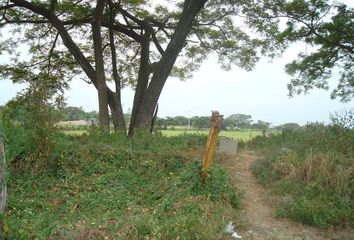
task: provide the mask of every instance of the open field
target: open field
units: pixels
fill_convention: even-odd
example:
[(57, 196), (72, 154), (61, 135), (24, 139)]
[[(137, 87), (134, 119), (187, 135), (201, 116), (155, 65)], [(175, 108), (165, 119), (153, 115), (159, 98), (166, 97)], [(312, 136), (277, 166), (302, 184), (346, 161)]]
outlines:
[[(258, 130), (241, 130), (239, 131), (221, 131), (219, 135), (220, 136), (246, 141), (251, 139), (257, 136), (261, 136), (262, 135), (262, 131)], [(207, 135), (209, 134), (209, 130), (193, 130), (181, 129), (178, 129), (174, 130), (161, 130), (162, 134), (165, 136), (177, 136), (183, 134), (203, 134)], [(272, 131), (272, 133), (276, 133), (276, 131)]]
[[(229, 138), (247, 141), (257, 136), (261, 136), (262, 135), (262, 131), (258, 130), (242, 130), (238, 131), (221, 131), (219, 135), (220, 136), (228, 137)], [(189, 134), (194, 135), (192, 134), (203, 135), (207, 135), (209, 134), (209, 130), (204, 129), (200, 130), (190, 130), (179, 128), (181, 129), (167, 130), (159, 130), (162, 134), (164, 136), (170, 137), (175, 136), (179, 136), (185, 134)], [(82, 135), (83, 133), (87, 133), (87, 131), (85, 130), (63, 130), (64, 133), (68, 135)], [(277, 131), (271, 130), (272, 131), (267, 131), (267, 133), (273, 133), (271, 134), (277, 133)]]
[(84, 133), (88, 133), (88, 131), (84, 130), (63, 130), (63, 134), (64, 133), (67, 135), (78, 136), (84, 134)]

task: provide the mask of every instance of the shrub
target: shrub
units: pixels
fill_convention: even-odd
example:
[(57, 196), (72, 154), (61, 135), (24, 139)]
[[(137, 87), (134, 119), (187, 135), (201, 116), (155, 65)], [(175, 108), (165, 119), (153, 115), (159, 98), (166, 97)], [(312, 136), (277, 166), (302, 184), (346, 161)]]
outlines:
[(0, 118), (0, 126), (3, 130), (7, 144), (7, 154), (10, 161), (10, 166), (19, 171), (28, 173), (39, 170), (47, 170), (53, 166), (51, 155), (54, 145), (53, 138), (57, 129), (55, 124), (59, 116), (58, 108), (62, 105), (62, 95), (56, 95), (51, 91), (47, 89), (43, 86), (32, 83), (25, 91), (18, 95), (15, 99), (8, 102), (4, 109)]

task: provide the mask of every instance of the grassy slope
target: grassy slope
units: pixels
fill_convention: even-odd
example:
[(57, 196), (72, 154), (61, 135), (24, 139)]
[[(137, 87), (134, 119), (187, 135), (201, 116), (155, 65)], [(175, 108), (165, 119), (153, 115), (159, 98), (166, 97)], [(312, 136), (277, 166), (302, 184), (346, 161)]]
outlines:
[(203, 185), (198, 175), (202, 151), (200, 147), (205, 145), (206, 136), (183, 135), (178, 137), (146, 136), (138, 135), (133, 141), (128, 141), (125, 137), (117, 135), (103, 136), (99, 134), (75, 136), (62, 135), (57, 135), (53, 156), (57, 165), (53, 174), (37, 173), (22, 175), (13, 173), (8, 181), (9, 197), (5, 220), (10, 229), (9, 239), (142, 239), (146, 237), (152, 239), (225, 239), (222, 230), (228, 221), (235, 218), (239, 204), (239, 196), (229, 184), (228, 177), (222, 168), (215, 163), (210, 176)]

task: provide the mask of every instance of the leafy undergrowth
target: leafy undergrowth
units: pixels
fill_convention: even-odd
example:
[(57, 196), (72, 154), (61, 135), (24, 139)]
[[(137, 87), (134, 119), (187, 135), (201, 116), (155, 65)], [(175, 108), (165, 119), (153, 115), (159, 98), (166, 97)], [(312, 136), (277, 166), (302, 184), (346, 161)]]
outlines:
[(223, 169), (215, 163), (212, 168), (209, 178), (203, 184), (199, 177), (201, 150), (206, 141), (206, 136), (187, 135), (175, 137), (149, 136), (138, 133), (134, 139), (129, 140), (119, 134), (103, 135), (99, 133), (93, 133), (76, 137), (63, 134), (56, 135), (52, 162), (57, 163), (52, 173), (10, 174), (8, 183), (9, 195), (5, 220), (9, 228), (8, 239), (224, 239), (223, 228), (229, 220), (236, 217), (240, 199), (239, 195), (229, 184), (228, 177)]
[(255, 162), (252, 167), (253, 172), (261, 183), (271, 188), (277, 194), (284, 197), (279, 203), (277, 212), (279, 216), (288, 217), (304, 223), (323, 227), (336, 226), (354, 226), (354, 167), (353, 163), (354, 137), (354, 130), (337, 126), (339, 125), (326, 126), (322, 124), (309, 124), (301, 129), (293, 131), (285, 131), (281, 134), (272, 136), (255, 138), (250, 144), (254, 149), (259, 150), (264, 157)]

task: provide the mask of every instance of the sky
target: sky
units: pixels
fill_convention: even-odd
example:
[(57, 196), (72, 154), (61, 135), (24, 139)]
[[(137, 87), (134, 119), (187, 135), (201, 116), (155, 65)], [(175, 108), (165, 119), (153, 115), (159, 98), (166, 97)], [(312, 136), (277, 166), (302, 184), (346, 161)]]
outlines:
[[(291, 77), (284, 72), (284, 65), (297, 57), (298, 51), (305, 51), (306, 46), (302, 44), (297, 44), (288, 49), (282, 56), (270, 62), (266, 59), (262, 59), (256, 66), (254, 70), (250, 72), (235, 67), (230, 71), (226, 72), (219, 67), (215, 58), (211, 57), (205, 61), (199, 70), (195, 72), (192, 78), (185, 81), (181, 81), (175, 78), (168, 78), (159, 100), (159, 117), (183, 115), (187, 117), (196, 116), (209, 116), (214, 109), (227, 116), (237, 113), (247, 114), (251, 115), (253, 120), (261, 120), (269, 122), (274, 126), (289, 122), (295, 122), (302, 125), (308, 122), (329, 122), (329, 115), (335, 112), (354, 108), (354, 101), (344, 104), (337, 100), (330, 100), (330, 91), (314, 89), (308, 95), (296, 95), (292, 98), (288, 98), (288, 91), (286, 86), (290, 81)], [(65, 94), (69, 106), (83, 107), (85, 111), (98, 110), (97, 92), (94, 87), (79, 79), (74, 79), (70, 84), (70, 89)], [(4, 105), (7, 101), (16, 96), (16, 94), (23, 87), (6, 80), (0, 80), (0, 105)], [(122, 94), (123, 111), (128, 112), (132, 107), (134, 92), (127, 87)], [(332, 87), (336, 86), (336, 80), (334, 76), (330, 81)], [(7, 61), (0, 56), (0, 62)]]

